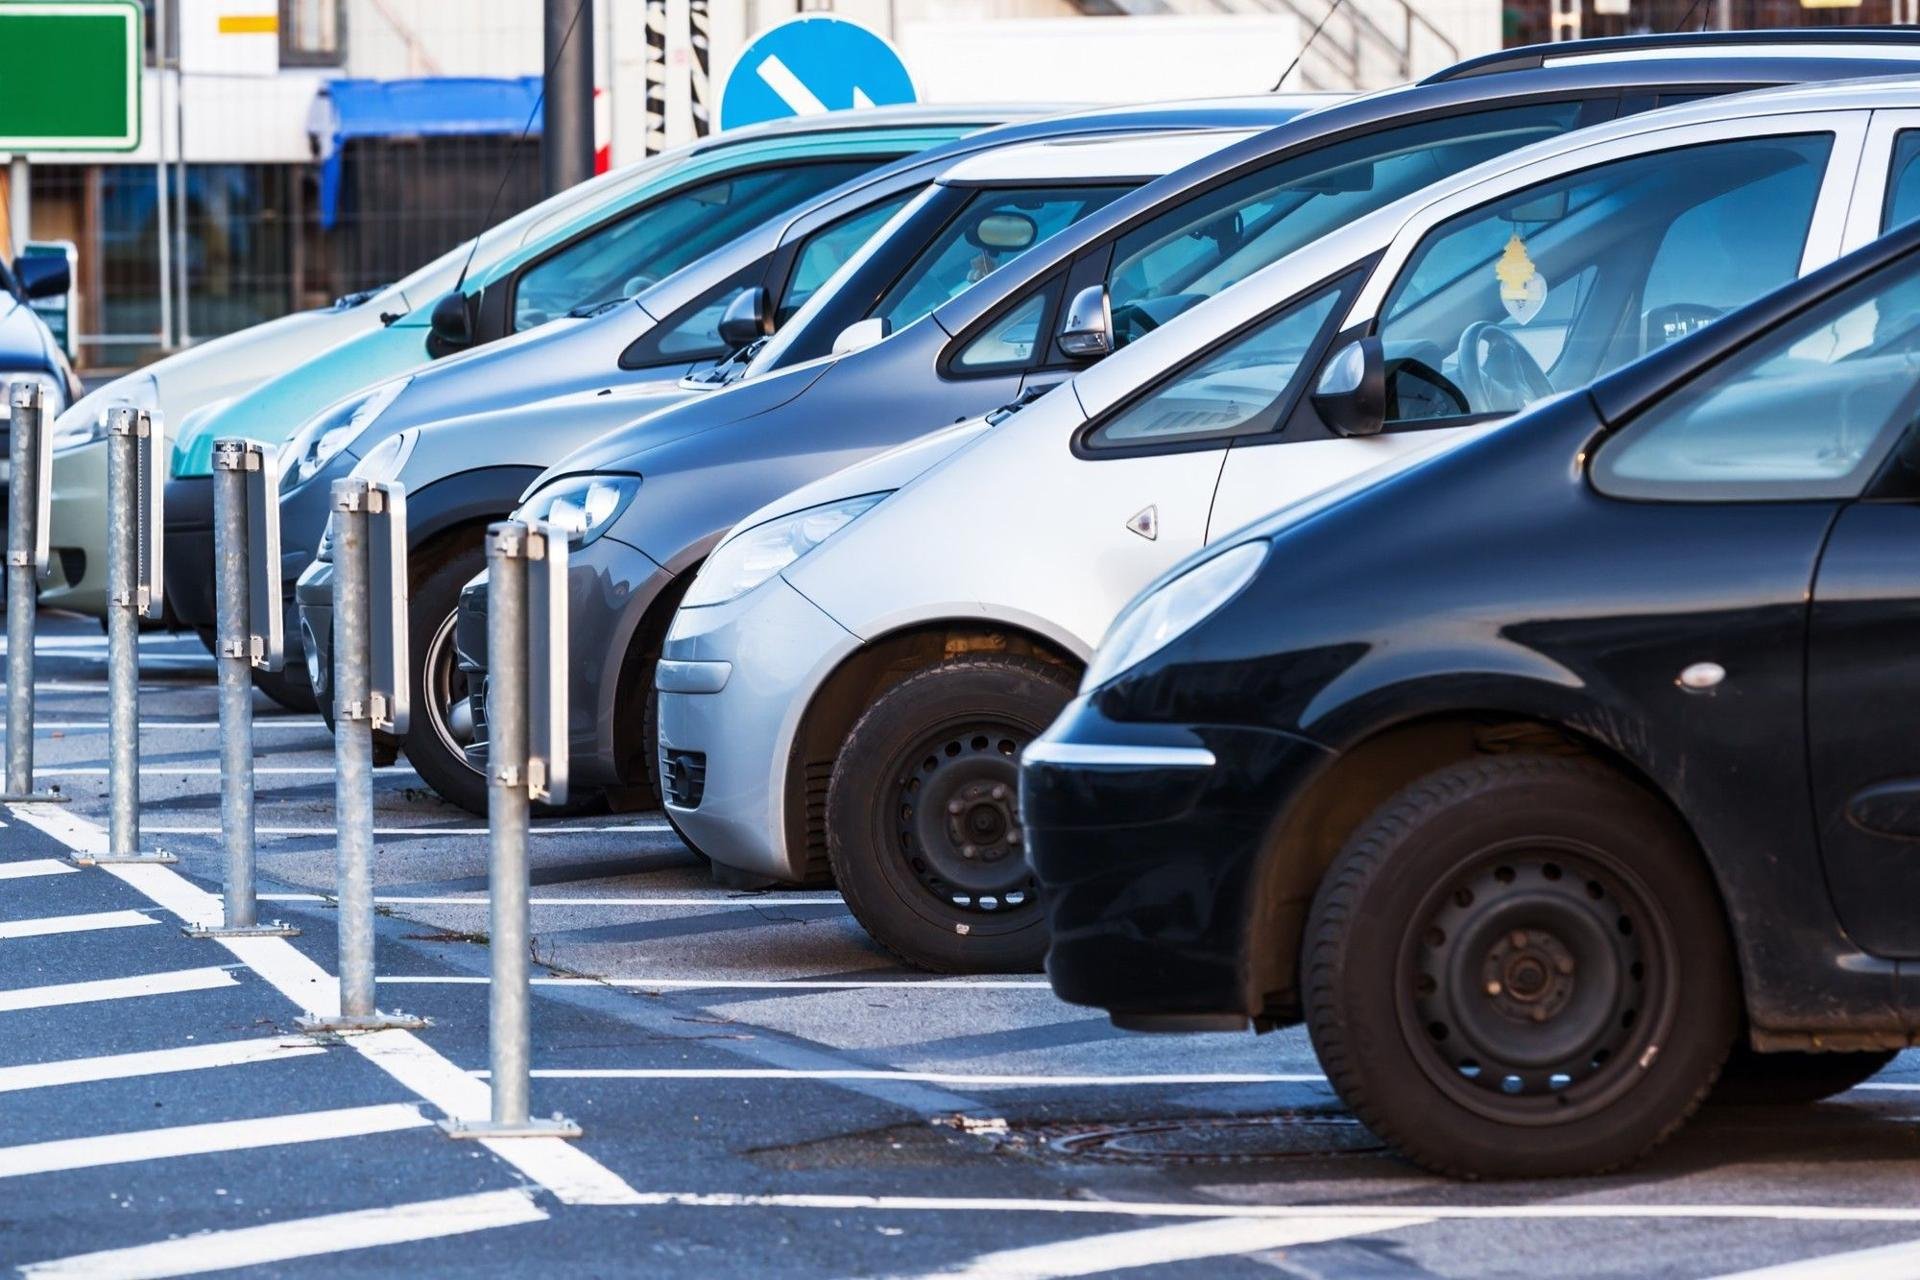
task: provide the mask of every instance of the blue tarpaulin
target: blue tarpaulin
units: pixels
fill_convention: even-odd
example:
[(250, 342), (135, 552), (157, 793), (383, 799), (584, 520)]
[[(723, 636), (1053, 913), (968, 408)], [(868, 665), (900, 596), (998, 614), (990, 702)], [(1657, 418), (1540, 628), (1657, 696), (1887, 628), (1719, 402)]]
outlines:
[(541, 83), (539, 76), (515, 78), (443, 77), (397, 80), (334, 78), (323, 85), (310, 114), (309, 127), (321, 160), (320, 221), (325, 230), (334, 227), (343, 174), (344, 145), (354, 138), (402, 138), (436, 136), (516, 135), (529, 126), (536, 135), (541, 124), (537, 108)]

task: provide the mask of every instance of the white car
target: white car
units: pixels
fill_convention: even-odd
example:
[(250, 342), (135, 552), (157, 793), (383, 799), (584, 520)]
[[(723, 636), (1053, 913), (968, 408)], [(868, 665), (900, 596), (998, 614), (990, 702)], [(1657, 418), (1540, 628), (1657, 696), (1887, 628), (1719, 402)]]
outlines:
[(1044, 954), (1044, 924), (1021, 852), (1015, 761), (1071, 696), (1094, 645), (1132, 594), (1197, 548), (1272, 510), (1469, 435), (1548, 395), (1577, 388), (1920, 213), (1920, 82), (1884, 80), (1768, 91), (1673, 107), (1534, 145), (1450, 177), (1315, 242), (1155, 330), (994, 427), (953, 432), (824, 480), (752, 515), (711, 555), (675, 617), (658, 670), (659, 730), (668, 815), (699, 849), (740, 878), (800, 882), (830, 870), (857, 917), (878, 941), (911, 963), (946, 970), (1032, 968)]

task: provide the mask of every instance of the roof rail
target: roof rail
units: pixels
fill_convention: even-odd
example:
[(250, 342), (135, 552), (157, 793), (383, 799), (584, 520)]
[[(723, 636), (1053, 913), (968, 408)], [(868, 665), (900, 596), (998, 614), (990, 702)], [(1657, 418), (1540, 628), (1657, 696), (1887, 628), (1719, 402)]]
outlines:
[(1716, 47), (1761, 45), (1808, 46), (1811, 54), (1824, 45), (1883, 46), (1920, 49), (1920, 29), (1908, 25), (1857, 25), (1748, 30), (1693, 32), (1603, 37), (1522, 46), (1461, 61), (1421, 80), (1422, 84), (1442, 83), (1474, 76), (1538, 68), (1553, 58), (1674, 48), (1698, 48), (1707, 53)]

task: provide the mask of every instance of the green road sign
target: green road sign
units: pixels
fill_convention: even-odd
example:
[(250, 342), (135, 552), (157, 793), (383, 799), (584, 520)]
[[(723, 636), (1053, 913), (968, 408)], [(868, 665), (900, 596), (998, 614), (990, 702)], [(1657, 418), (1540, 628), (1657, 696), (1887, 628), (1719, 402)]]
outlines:
[(0, 3), (0, 151), (135, 150), (141, 137), (141, 81), (144, 52), (142, 8), (138, 0), (6, 0)]

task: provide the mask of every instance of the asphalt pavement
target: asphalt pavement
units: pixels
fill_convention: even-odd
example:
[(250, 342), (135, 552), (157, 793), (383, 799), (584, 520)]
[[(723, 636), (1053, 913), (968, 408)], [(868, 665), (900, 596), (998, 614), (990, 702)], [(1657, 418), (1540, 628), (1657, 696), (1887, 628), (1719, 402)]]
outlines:
[(900, 968), (869, 943), (831, 891), (740, 893), (717, 888), (656, 812), (539, 820), (533, 836), (534, 1110), (578, 1120), (585, 1137), (455, 1141), (436, 1122), (486, 1114), (488, 928), (485, 823), (438, 800), (403, 763), (376, 773), (379, 1002), (431, 1019), (427, 1029), (310, 1039), (294, 1019), (336, 1001), (331, 739), (322, 723), (255, 700), (262, 910), (301, 929), (294, 939), (199, 940), (180, 929), (219, 916), (218, 732), (212, 661), (194, 637), (142, 637), (141, 819), (144, 843), (178, 855), (174, 866), (78, 867), (70, 855), (106, 847), (105, 637), (91, 620), (46, 616), (37, 648), (37, 777), (72, 803), (0, 808), (0, 1267), (35, 1276), (167, 1276), (249, 1267), (264, 1274), (885, 1277), (1657, 1277), (1920, 1277), (1920, 1051), (1840, 1099), (1806, 1108), (1711, 1107), (1650, 1161), (1616, 1177), (1529, 1183), (1449, 1184), (1396, 1160), (1338, 1104), (1298, 1029), (1265, 1036), (1140, 1037), (1054, 998), (1041, 977), (932, 978)]

